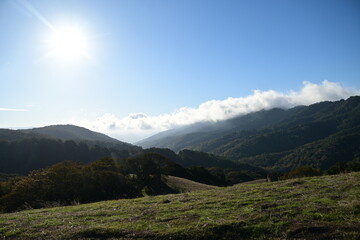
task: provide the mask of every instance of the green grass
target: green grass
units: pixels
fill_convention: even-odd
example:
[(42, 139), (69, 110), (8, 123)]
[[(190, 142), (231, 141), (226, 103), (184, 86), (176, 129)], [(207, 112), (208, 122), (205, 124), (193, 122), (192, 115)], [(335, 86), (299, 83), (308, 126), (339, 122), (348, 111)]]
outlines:
[(200, 183), (190, 180), (183, 178), (172, 176), (168, 176), (166, 177), (165, 178), (165, 182), (169, 187), (177, 192), (183, 193), (188, 192), (198, 191), (203, 190), (209, 190), (217, 188), (216, 186), (209, 185)]
[(297, 179), (269, 183), (245, 184), (224, 188), (215, 188), (210, 190), (125, 200), (106, 201), (82, 205), (23, 211), (9, 214), (0, 214), (0, 236), (5, 239), (345, 239), (360, 239), (360, 172), (333, 176)]

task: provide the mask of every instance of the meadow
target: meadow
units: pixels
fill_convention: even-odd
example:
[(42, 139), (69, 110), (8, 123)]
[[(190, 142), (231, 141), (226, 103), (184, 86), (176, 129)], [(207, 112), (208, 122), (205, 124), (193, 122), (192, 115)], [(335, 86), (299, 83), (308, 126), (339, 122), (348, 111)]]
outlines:
[(175, 194), (155, 196), (148, 196), (135, 199), (115, 200), (69, 206), (40, 209), (33, 209), (0, 215), (0, 236), (4, 239), (347, 239), (360, 239), (360, 173), (349, 173), (337, 175), (295, 179), (273, 182), (246, 184), (240, 184), (233, 186)]

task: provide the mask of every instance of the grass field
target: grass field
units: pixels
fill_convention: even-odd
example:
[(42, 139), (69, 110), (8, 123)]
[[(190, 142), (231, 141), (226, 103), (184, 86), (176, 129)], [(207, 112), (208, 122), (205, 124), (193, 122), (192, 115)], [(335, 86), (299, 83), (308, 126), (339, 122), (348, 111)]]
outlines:
[(190, 192), (205, 190), (209, 190), (218, 188), (218, 187), (210, 185), (200, 183), (196, 182), (183, 178), (181, 178), (173, 176), (167, 176), (165, 179), (165, 183), (172, 189), (173, 189), (177, 192), (183, 193)]
[(7, 214), (0, 214), (0, 236), (4, 239), (325, 239), (360, 239), (360, 172), (340, 175), (297, 179), (268, 183), (242, 184), (237, 186), (185, 193), (142, 198), (127, 200), (116, 200), (73, 206), (24, 211)]

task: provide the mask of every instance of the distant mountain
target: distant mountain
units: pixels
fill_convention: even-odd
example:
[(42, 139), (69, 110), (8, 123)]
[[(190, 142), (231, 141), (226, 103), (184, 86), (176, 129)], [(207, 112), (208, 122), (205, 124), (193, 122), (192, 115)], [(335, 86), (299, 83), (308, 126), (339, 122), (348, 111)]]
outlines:
[(129, 143), (123, 142), (113, 138), (101, 133), (95, 132), (85, 128), (73, 125), (52, 125), (48, 126), (37, 128), (18, 130), (0, 129), (0, 140), (12, 141), (16, 140), (20, 140), (32, 138), (40, 138), (59, 139), (63, 141), (71, 140), (80, 143), (84, 143), (90, 146), (98, 145), (104, 147), (115, 147), (123, 150), (134, 151), (136, 152), (142, 149)]
[(86, 142), (90, 144), (111, 145), (121, 145), (124, 147), (134, 147), (134, 145), (129, 144), (110, 137), (104, 134), (92, 131), (88, 129), (81, 127), (73, 125), (52, 125), (48, 126), (23, 130), (19, 130), (20, 132), (27, 133), (33, 133), (65, 141), (68, 140), (72, 140), (78, 142)]
[(73, 125), (50, 125), (52, 126), (48, 126), (23, 130), (19, 130), (20, 132), (29, 133), (35, 133), (63, 140), (80, 140), (95, 141), (99, 141), (115, 143), (119, 143), (119, 141), (104, 134), (92, 131), (88, 129), (81, 127)]
[(145, 148), (155, 147), (162, 148), (169, 148), (177, 152), (183, 149), (191, 149), (193, 146), (227, 134), (230, 134), (236, 131), (259, 129), (270, 126), (287, 118), (306, 107), (300, 106), (289, 110), (285, 110), (277, 108), (265, 111), (265, 110), (260, 111), (223, 121), (215, 122), (204, 122), (165, 131), (152, 136), (136, 143), (136, 144)]
[(71, 160), (88, 163), (96, 160), (100, 158), (109, 156), (121, 158), (125, 158), (142, 151), (141, 147), (136, 146), (126, 143), (117, 140), (100, 133), (94, 132), (84, 128), (71, 125), (55, 125), (39, 128), (19, 130), (0, 129), (0, 173), (14, 173), (25, 174), (33, 170), (43, 168), (62, 161)]
[(177, 151), (185, 148), (220, 155), (232, 160), (240, 161), (263, 167), (285, 171), (302, 165), (306, 165), (326, 169), (339, 161), (360, 160), (360, 97), (357, 96), (335, 102), (323, 102), (307, 106), (300, 106), (288, 110), (276, 109), (258, 112), (216, 123), (203, 123), (161, 133), (137, 143), (142, 146), (165, 147)]

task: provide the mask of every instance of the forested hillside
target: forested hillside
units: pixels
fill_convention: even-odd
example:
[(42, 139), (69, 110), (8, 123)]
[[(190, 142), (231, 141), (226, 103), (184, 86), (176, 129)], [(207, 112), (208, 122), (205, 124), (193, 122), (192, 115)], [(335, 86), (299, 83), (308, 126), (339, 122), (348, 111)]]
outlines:
[(139, 148), (133, 145), (118, 140), (101, 133), (92, 131), (88, 129), (82, 127), (71, 125), (50, 125), (52, 126), (47, 126), (39, 128), (35, 128), (22, 130), (17, 130), (23, 133), (38, 134), (56, 139), (59, 139), (64, 141), (71, 140), (77, 142), (81, 142), (91, 146), (96, 145), (110, 147), (115, 147), (122, 150), (133, 151), (139, 150)]
[(89, 146), (84, 143), (77, 143), (73, 141), (64, 141), (45, 138), (28, 138), (18, 141), (0, 141), (0, 173), (11, 173), (26, 174), (33, 170), (43, 168), (63, 161), (70, 160), (86, 163), (92, 162), (103, 157), (129, 157), (130, 155), (128, 151), (115, 148), (102, 147), (97, 145), (93, 146)]
[(300, 111), (303, 107), (300, 106), (287, 111), (282, 109), (277, 108), (265, 111), (265, 110), (248, 114), (247, 115), (238, 117), (224, 121), (214, 122), (202, 122), (183, 127), (162, 132), (138, 142), (136, 144), (146, 148), (154, 147), (169, 148), (177, 152), (183, 149), (189, 148), (193, 145), (203, 142), (205, 142), (233, 132), (235, 131), (259, 129), (278, 122), (287, 118), (295, 112)]
[[(177, 136), (168, 136), (162, 139), (157, 139), (152, 144), (156, 146), (167, 146), (173, 149), (186, 148), (222, 156), (232, 160), (244, 162), (270, 169), (285, 171), (304, 165), (325, 169), (340, 161), (360, 160), (360, 97), (351, 97), (348, 99), (335, 102), (323, 102), (307, 106), (302, 106), (287, 110), (274, 109), (255, 113), (214, 124), (217, 128), (207, 127), (197, 132), (193, 132), (182, 135), (177, 131)], [(147, 145), (151, 145), (151, 138), (145, 141)], [(222, 128), (218, 126), (227, 126)]]
[(40, 139), (45, 138), (66, 141), (70, 140), (79, 143), (84, 143), (90, 146), (98, 145), (104, 147), (115, 147), (120, 150), (126, 150), (130, 152), (135, 152), (142, 148), (131, 144), (124, 142), (118, 140), (110, 137), (104, 134), (92, 131), (88, 129), (82, 127), (71, 125), (53, 125), (37, 128), (15, 130), (5, 129), (0, 129), (0, 140), (9, 141), (18, 141), (26, 139), (36, 138)]
[(70, 160), (86, 163), (92, 162), (103, 157), (110, 157), (125, 158), (142, 151), (141, 147), (136, 146), (116, 140), (100, 133), (94, 132), (84, 128), (71, 125), (54, 125), (40, 128), (21, 130), (0, 129), (0, 173), (7, 173), (26, 174), (30, 171), (49, 166), (63, 161)]

